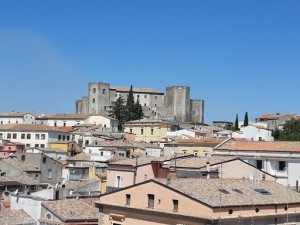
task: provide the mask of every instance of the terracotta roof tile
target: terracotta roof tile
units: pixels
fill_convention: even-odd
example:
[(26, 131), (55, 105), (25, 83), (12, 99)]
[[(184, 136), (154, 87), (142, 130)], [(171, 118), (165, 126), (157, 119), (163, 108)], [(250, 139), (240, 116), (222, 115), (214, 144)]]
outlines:
[(27, 163), (17, 159), (13, 158), (7, 158), (9, 159), (4, 159), (3, 161), (21, 170), (25, 172), (34, 171), (38, 171), (36, 172), (40, 171), (40, 170), (33, 166)]
[(0, 114), (0, 117), (22, 117), (27, 114), (31, 114), (30, 113), (20, 112), (10, 112), (12, 113), (8, 113)]
[[(161, 92), (161, 91), (150, 88), (141, 88), (133, 87), (133, 92), (140, 93), (152, 93), (163, 94), (163, 92)], [(129, 92), (130, 90), (130, 88), (128, 87), (123, 87), (111, 86), (110, 89), (116, 89), (117, 92)]]
[(66, 199), (68, 200), (47, 201), (43, 202), (42, 204), (45, 208), (49, 210), (64, 221), (64, 222), (68, 221), (74, 221), (72, 222), (79, 221), (77, 222), (82, 221), (86, 222), (91, 221), (98, 221), (98, 216), (99, 212), (97, 208), (96, 207), (89, 204), (82, 200), (70, 199)]
[(219, 150), (227, 150), (248, 151), (273, 151), (277, 152), (280, 151), (285, 152), (283, 151), (292, 152), (300, 152), (300, 142), (298, 141), (257, 141), (237, 140), (231, 139), (225, 141), (219, 145), (214, 149)]
[(70, 133), (62, 130), (61, 130), (57, 127), (53, 127), (42, 124), (4, 124), (0, 125), (0, 130), (3, 131), (34, 131), (51, 132), (63, 132)]
[(0, 211), (0, 224), (19, 225), (27, 224), (30, 225), (34, 225), (35, 223), (35, 222), (25, 211), (21, 210), (6, 210), (4, 211)]
[[(287, 200), (287, 196), (289, 196), (288, 200), (290, 204), (295, 203), (300, 203), (300, 194), (292, 189), (275, 182), (261, 181), (255, 181), (253, 185), (253, 180), (233, 179), (223, 179), (221, 183), (221, 179), (190, 179), (186, 178), (184, 179), (171, 179), (170, 183), (168, 186), (192, 197), (213, 207), (226, 206), (248, 206), (253, 205), (286, 204)], [(271, 194), (262, 194), (254, 189), (264, 189)], [(154, 179), (157, 181), (166, 185), (167, 185), (167, 179)], [(228, 194), (223, 193), (218, 190), (222, 188), (226, 190)], [(239, 189), (242, 193), (235, 192), (233, 189)], [(221, 195), (221, 201), (219, 200)]]
[(22, 176), (14, 176), (0, 177), (0, 186), (12, 184), (16, 184), (29, 185), (37, 185), (38, 183), (38, 182), (30, 177), (24, 175)]

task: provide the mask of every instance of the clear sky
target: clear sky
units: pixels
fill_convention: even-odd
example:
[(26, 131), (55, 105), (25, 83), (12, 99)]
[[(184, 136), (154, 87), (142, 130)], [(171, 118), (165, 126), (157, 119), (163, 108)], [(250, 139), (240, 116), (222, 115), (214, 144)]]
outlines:
[(191, 87), (191, 98), (206, 100), (205, 121), (209, 123), (214, 120), (234, 121), (237, 112), (242, 120), (247, 110), (251, 120), (261, 114), (278, 112), (300, 114), (300, 105), (298, 101), (300, 90), (300, 0), (251, 0), (246, 1), (236, 0), (217, 1), (213, 0), (106, 0), (62, 0), (0, 0), (0, 61), (1, 95), (0, 113), (15, 111), (23, 111), (35, 113), (75, 113), (75, 101), (87, 94), (88, 82), (103, 81), (119, 86), (151, 87), (165, 92), (165, 86), (186, 85)]

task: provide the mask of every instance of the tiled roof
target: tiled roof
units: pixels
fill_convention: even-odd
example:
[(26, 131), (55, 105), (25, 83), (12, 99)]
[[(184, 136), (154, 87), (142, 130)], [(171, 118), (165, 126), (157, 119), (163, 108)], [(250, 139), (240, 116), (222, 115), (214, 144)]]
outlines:
[(73, 161), (90, 161), (93, 155), (94, 156), (99, 156), (99, 154), (93, 153), (82, 153), (78, 154), (69, 158), (68, 159), (68, 160)]
[(132, 144), (127, 142), (119, 141), (98, 141), (96, 142), (95, 142), (89, 145), (91, 147), (97, 146), (98, 147), (113, 147), (117, 148), (119, 147), (128, 148), (132, 148), (136, 147)]
[(87, 203), (86, 201), (73, 199), (66, 199), (68, 200), (47, 201), (43, 202), (42, 205), (62, 220), (62, 221), (67, 222), (80, 222), (84, 221), (85, 222), (98, 221), (98, 216), (99, 212), (97, 208)]
[(3, 211), (0, 211), (0, 224), (6, 225), (4, 224), (11, 225), (24, 225), (22, 224), (32, 225), (36, 224), (35, 222), (25, 211), (21, 210), (7, 210)]
[(216, 145), (221, 143), (223, 140), (224, 139), (210, 138), (199, 139), (194, 138), (192, 139), (176, 139), (176, 142), (179, 144), (216, 144)]
[(96, 183), (98, 182), (99, 184), (99, 179), (98, 181), (96, 180), (82, 180), (78, 181), (72, 181), (68, 182), (65, 186), (65, 188), (70, 190), (74, 190), (80, 187), (86, 186), (91, 184)]
[(30, 177), (29, 177), (25, 175), (21, 176), (14, 176), (0, 177), (0, 186), (2, 186), (11, 184), (15, 184), (32, 185), (37, 185), (38, 183), (38, 182)]
[(136, 120), (125, 122), (125, 125), (133, 124), (144, 123), (159, 123), (170, 124), (170, 123), (165, 121), (154, 119), (139, 119), (141, 120)]
[(173, 157), (171, 156), (156, 157), (144, 156), (145, 157), (133, 158), (129, 159), (129, 158), (122, 160), (121, 160), (117, 162), (111, 163), (108, 165), (114, 165), (112, 164), (119, 165), (129, 165), (134, 166), (139, 165), (137, 166), (148, 164), (152, 162), (161, 162), (173, 159)]
[(31, 114), (30, 113), (18, 112), (11, 112), (13, 113), (8, 113), (0, 114), (0, 117), (22, 117), (27, 114)]
[(40, 171), (40, 170), (33, 166), (27, 163), (14, 158), (7, 158), (9, 159), (4, 159), (3, 161), (21, 170), (26, 172), (33, 171)]
[(296, 152), (300, 152), (300, 142), (298, 141), (257, 141), (237, 140), (236, 140), (232, 138), (230, 139), (225, 141), (219, 145), (215, 147), (215, 150), (226, 150), (247, 151), (273, 151), (277, 152), (279, 151)]
[[(212, 156), (210, 157), (197, 157), (187, 158), (176, 162), (176, 166), (178, 168), (201, 168), (206, 167), (208, 161), (210, 165), (212, 165), (217, 164), (235, 159), (237, 159), (237, 157)], [(174, 167), (175, 165), (174, 163), (170, 164), (165, 165), (169, 167)]]
[[(150, 88), (141, 88), (133, 87), (133, 92), (140, 93), (152, 93), (163, 94), (163, 92), (161, 92), (161, 91)], [(123, 87), (111, 86), (110, 89), (116, 89), (117, 92), (129, 92), (130, 90), (130, 88), (128, 87)]]
[[(240, 179), (192, 179), (187, 178), (183, 179), (171, 179), (170, 182), (169, 187), (179, 191), (213, 207), (226, 206), (240, 206), (261, 205), (286, 204), (287, 202), (292, 203), (300, 203), (300, 194), (292, 189), (275, 182), (259, 181), (246, 180)], [(154, 179), (157, 181), (167, 186), (167, 179)], [(254, 189), (264, 189), (271, 194), (262, 194)], [(228, 195), (219, 191), (219, 189), (225, 189), (228, 193)], [(242, 192), (241, 194), (232, 190), (237, 189)]]
[(53, 127), (42, 124), (4, 124), (0, 125), (0, 130), (3, 131), (34, 131), (51, 132), (67, 132), (62, 130), (61, 130), (57, 127)]
[(76, 119), (80, 120), (84, 119), (90, 115), (86, 114), (52, 114), (54, 115), (45, 116), (42, 118), (53, 119), (72, 119), (76, 120)]
[(286, 114), (276, 113), (274, 114), (264, 114), (260, 116), (260, 119), (274, 119), (284, 116), (291, 116), (291, 117), (295, 115), (296, 114), (290, 114), (292, 113)]

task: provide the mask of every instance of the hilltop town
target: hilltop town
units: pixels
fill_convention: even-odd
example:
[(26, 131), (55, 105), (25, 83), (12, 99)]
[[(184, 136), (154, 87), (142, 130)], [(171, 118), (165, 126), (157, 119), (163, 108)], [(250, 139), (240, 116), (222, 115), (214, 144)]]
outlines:
[[(75, 114), (35, 114), (28, 112), (0, 113), (0, 224), (19, 225), (55, 225), (59, 224), (72, 225), (179, 224), (195, 225), (200, 224), (299, 224), (300, 214), (300, 195), (299, 191), (300, 169), (300, 141), (280, 140), (273, 133), (283, 131), (286, 125), (300, 119), (297, 114), (264, 114), (253, 121), (248, 120), (232, 122), (215, 120), (211, 125), (205, 124), (204, 100), (190, 100), (190, 86), (172, 86), (166, 88), (166, 93), (151, 88), (115, 87), (107, 83), (95, 82), (89, 84), (87, 96), (76, 101)], [(133, 120), (125, 116), (122, 126), (114, 111), (115, 103), (122, 98), (125, 112), (132, 97), (132, 106), (140, 105), (143, 113)]]

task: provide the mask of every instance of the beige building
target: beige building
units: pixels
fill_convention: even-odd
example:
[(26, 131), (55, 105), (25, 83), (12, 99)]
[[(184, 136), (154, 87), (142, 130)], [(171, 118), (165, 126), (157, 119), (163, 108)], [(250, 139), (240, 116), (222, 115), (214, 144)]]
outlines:
[(255, 182), (245, 179), (236, 180), (204, 179), (156, 179), (147, 181), (113, 192), (102, 195), (96, 205), (99, 209), (99, 225), (127, 225), (131, 224), (148, 225), (176, 225), (180, 224), (193, 225), (215, 225), (220, 224), (224, 225), (253, 224), (263, 225), (272, 224), (299, 224), (300, 214), (300, 193), (275, 182)]
[(162, 140), (167, 134), (167, 132), (170, 128), (172, 124), (163, 121), (157, 120), (146, 119), (142, 119), (140, 120), (130, 121), (125, 123), (124, 126), (125, 132), (133, 133), (137, 136), (135, 136), (135, 141), (146, 141), (144, 142), (158, 141)]

